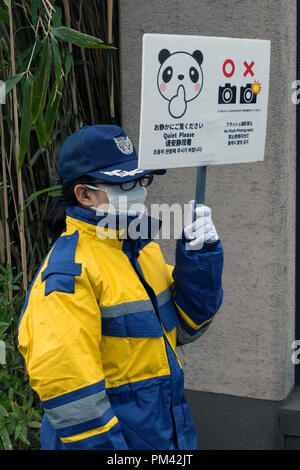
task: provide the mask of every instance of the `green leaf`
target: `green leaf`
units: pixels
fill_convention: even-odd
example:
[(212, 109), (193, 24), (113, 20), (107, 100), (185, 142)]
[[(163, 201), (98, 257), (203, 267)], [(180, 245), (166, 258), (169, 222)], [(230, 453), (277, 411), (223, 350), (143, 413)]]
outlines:
[(4, 0), (4, 1), (8, 8), (10, 8), (11, 4), (11, 0)]
[(36, 27), (38, 14), (38, 9), (41, 5), (41, 0), (31, 0), (31, 4), (32, 22), (33, 26)]
[(65, 73), (67, 79), (69, 73), (72, 66), (73, 61), (73, 57), (72, 53), (68, 51), (66, 58), (65, 65)]
[(11, 402), (12, 402), (14, 397), (14, 393), (12, 387), (9, 387), (8, 396), (8, 401)]
[(0, 436), (2, 440), (3, 444), (5, 450), (13, 450), (11, 442), (7, 429), (4, 427), (3, 426), (0, 430)]
[(14, 433), (15, 440), (18, 440), (20, 437), (22, 430), (22, 424), (17, 424), (15, 430), (15, 435)]
[(35, 123), (38, 137), (40, 147), (43, 148), (46, 142), (46, 130), (45, 123), (42, 111), (41, 109), (40, 112)]
[(10, 323), (4, 322), (0, 322), (0, 337), (6, 332), (10, 325)]
[(35, 419), (37, 419), (41, 421), (42, 419), (42, 415), (40, 411), (38, 410), (34, 410), (34, 411), (33, 415)]
[(30, 203), (35, 199), (42, 194), (49, 192), (50, 193), (57, 190), (62, 189), (62, 185), (56, 185), (54, 186), (53, 186), (43, 189), (31, 194), (29, 198), (26, 200), (26, 204)]
[(39, 68), (33, 84), (32, 105), (32, 122), (34, 123), (37, 119), (41, 112), (44, 108), (50, 75), (51, 65), (51, 49), (49, 41), (47, 37), (43, 41), (43, 45), (41, 59)]
[(55, 191), (54, 191), (50, 193), (49, 192), (49, 196), (54, 197), (61, 196), (62, 194), (62, 190), (57, 190)]
[(19, 437), (21, 441), (28, 445), (30, 444), (27, 438), (27, 426), (24, 424), (22, 424), (21, 427), (20, 435)]
[[(24, 212), (29, 205), (38, 197), (44, 193), (45, 193), (49, 192), (49, 196), (50, 195), (55, 192), (59, 192), (57, 191), (60, 190), (60, 194), (57, 195), (62, 195), (62, 185), (54, 185), (56, 186), (49, 187), (42, 190), (36, 192), (30, 195), (28, 199), (27, 199), (23, 209), (18, 213), (16, 217), (13, 221), (12, 223), (14, 223), (15, 220), (21, 216), (22, 212)], [(1, 300), (1, 296), (0, 298)]]
[(59, 40), (65, 42), (69, 42), (75, 45), (80, 47), (91, 48), (111, 48), (113, 47), (104, 45), (102, 40), (93, 36), (86, 34), (64, 26), (59, 26), (61, 27), (52, 28), (52, 32), (55, 37)]
[(8, 412), (1, 404), (0, 407), (0, 417), (8, 416)]
[(28, 424), (29, 427), (34, 428), (39, 428), (41, 427), (41, 423), (34, 421), (30, 421)]
[[(31, 396), (27, 402), (27, 407), (30, 408), (32, 407), (33, 400), (33, 396)], [(30, 410), (30, 413), (33, 413), (34, 410), (32, 410), (34, 409)]]
[(27, 70), (28, 65), (31, 58), (33, 47), (35, 47), (33, 54), (32, 61), (32, 63), (36, 55), (39, 51), (37, 50), (37, 46), (33, 46), (31, 42), (31, 44), (21, 52), (18, 51), (18, 53), (16, 57), (16, 66), (18, 70)]
[(5, 24), (9, 24), (9, 16), (6, 11), (1, 8), (0, 9), (0, 20), (4, 22)]
[(57, 87), (61, 78), (62, 72), (62, 60), (61, 58), (59, 46), (57, 41), (53, 38), (51, 38), (52, 49), (53, 51), (55, 64), (56, 78), (56, 85)]
[(11, 416), (12, 416), (19, 420), (22, 420), (23, 416), (22, 411), (20, 408), (20, 407), (16, 402), (12, 402), (11, 405), (12, 411)]
[(5, 83), (5, 93), (6, 95), (13, 89), (15, 85), (20, 82), (24, 75), (24, 72), (23, 72), (10, 77)]
[(62, 93), (61, 94), (62, 86), (62, 80), (59, 81), (58, 86), (56, 89), (56, 85), (54, 85), (50, 95), (48, 108), (47, 109), (45, 118), (46, 136), (47, 141), (51, 133), (58, 113), (59, 104), (61, 99)]
[(58, 27), (62, 25), (62, 9), (56, 6), (55, 9), (55, 11), (52, 18), (52, 23), (53, 27)]
[(30, 140), (31, 120), (32, 93), (32, 78), (28, 76), (25, 80), (23, 92), (23, 103), (21, 120), (20, 139), (19, 167), (19, 170), (23, 163), (29, 144)]

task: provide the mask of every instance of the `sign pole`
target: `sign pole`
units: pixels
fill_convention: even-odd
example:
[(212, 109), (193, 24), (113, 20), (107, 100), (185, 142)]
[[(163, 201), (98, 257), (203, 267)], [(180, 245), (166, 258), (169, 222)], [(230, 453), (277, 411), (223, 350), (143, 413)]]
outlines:
[(195, 211), (198, 205), (204, 204), (205, 200), (206, 178), (206, 166), (200, 166), (196, 168), (198, 169), (197, 170), (196, 191), (194, 205), (193, 203), (192, 216), (193, 223), (196, 219), (196, 213)]
[(196, 189), (195, 202), (196, 206), (199, 204), (204, 204), (205, 200), (206, 179), (206, 166), (199, 166), (201, 167), (197, 167), (197, 176)]

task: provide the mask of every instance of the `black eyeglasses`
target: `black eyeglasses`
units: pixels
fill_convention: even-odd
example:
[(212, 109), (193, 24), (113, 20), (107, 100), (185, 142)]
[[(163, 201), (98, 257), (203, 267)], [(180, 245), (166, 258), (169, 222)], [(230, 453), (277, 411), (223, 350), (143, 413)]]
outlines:
[(148, 187), (153, 181), (153, 174), (149, 174), (143, 176), (138, 179), (129, 182), (123, 183), (119, 183), (120, 188), (125, 191), (127, 191), (131, 190), (136, 186), (138, 182), (140, 186), (144, 187)]
[(136, 187), (137, 183), (138, 183), (143, 187), (148, 187), (153, 181), (153, 174), (149, 174), (141, 177), (132, 181), (121, 183), (109, 183), (105, 181), (94, 181), (87, 183), (93, 185), (98, 184), (102, 184), (118, 186), (124, 191), (129, 191)]

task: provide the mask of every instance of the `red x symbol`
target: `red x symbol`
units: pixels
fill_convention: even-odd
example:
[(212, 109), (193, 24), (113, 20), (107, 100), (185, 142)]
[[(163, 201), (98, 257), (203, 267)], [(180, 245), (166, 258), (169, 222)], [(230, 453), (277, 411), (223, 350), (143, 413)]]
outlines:
[(255, 64), (253, 60), (250, 65), (245, 61), (244, 60), (244, 64), (246, 68), (246, 71), (244, 73), (244, 77), (245, 77), (250, 73), (253, 78), (254, 75), (254, 71), (253, 73), (252, 68)]

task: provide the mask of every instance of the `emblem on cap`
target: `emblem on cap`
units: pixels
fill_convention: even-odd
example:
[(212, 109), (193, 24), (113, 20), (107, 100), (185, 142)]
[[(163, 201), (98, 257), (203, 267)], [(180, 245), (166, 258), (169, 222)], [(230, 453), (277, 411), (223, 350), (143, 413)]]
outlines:
[(127, 155), (133, 153), (133, 145), (129, 137), (127, 136), (122, 136), (114, 138), (114, 140), (118, 148), (122, 153)]
[(128, 171), (127, 170), (115, 169), (117, 170), (109, 171), (98, 171), (101, 173), (110, 176), (117, 176), (122, 178), (128, 176), (133, 176), (138, 173), (142, 173), (143, 171), (144, 170), (136, 169)]

